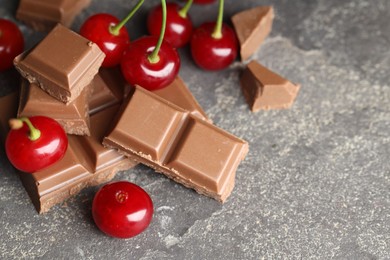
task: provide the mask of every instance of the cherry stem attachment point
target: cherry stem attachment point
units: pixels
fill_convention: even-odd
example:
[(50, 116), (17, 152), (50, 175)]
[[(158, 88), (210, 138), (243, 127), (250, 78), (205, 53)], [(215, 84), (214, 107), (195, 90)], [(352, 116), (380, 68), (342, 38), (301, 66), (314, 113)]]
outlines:
[(184, 6), (178, 13), (180, 17), (185, 18), (187, 17), (187, 14), (191, 6), (192, 6), (193, 0), (188, 0), (186, 4)]
[(114, 26), (110, 26), (109, 28), (109, 32), (114, 35), (116, 36), (120, 34), (119, 33), (120, 30), (131, 18), (138, 10), (142, 5), (144, 2), (144, 0), (139, 0), (137, 4), (134, 6), (130, 12), (121, 22)]
[(30, 131), (29, 135), (29, 139), (32, 141), (34, 141), (40, 138), (41, 134), (40, 130), (34, 127), (30, 120), (26, 117), (23, 117), (15, 119), (10, 119), (9, 121), (9, 125), (11, 129), (15, 130), (20, 129), (23, 125), (23, 123), (26, 123)]
[(217, 21), (213, 32), (212, 35), (212, 36), (214, 39), (218, 39), (222, 38), (222, 30), (223, 16), (224, 4), (224, 0), (219, 0), (219, 8)]
[(166, 24), (167, 10), (166, 6), (166, 2), (165, 0), (161, 0), (162, 8), (162, 24), (159, 38), (154, 50), (153, 51), (148, 57), (148, 59), (151, 63), (155, 63), (159, 62), (160, 59), (158, 55), (160, 49), (163, 41), (165, 32)]

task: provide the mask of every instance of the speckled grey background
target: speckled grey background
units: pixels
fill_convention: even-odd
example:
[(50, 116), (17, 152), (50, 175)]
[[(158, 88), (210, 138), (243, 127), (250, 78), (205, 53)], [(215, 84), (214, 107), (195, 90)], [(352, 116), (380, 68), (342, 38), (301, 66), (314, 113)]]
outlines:
[[(237, 171), (236, 186), (231, 197), (224, 205), (195, 193), (142, 166), (117, 175), (116, 179), (135, 182), (149, 192), (155, 205), (155, 216), (147, 231), (132, 239), (118, 240), (103, 235), (95, 226), (91, 217), (91, 202), (97, 188), (89, 188), (43, 215), (37, 214), (15, 173), (1, 149), (0, 157), (0, 258), (87, 259), (331, 259), (390, 259), (390, 36), (390, 0), (347, 1), (333, 0), (234, 1), (226, 0), (226, 18), (238, 11), (257, 5), (273, 4), (276, 14), (273, 32), (253, 58), (268, 66), (291, 80), (303, 84), (292, 110), (251, 113), (240, 92), (238, 78), (243, 65), (237, 62), (225, 71), (213, 73), (201, 71), (191, 61), (188, 49), (181, 50), (183, 65), (180, 73), (204, 109), (217, 125), (247, 140), (250, 145), (250, 152)], [(77, 30), (84, 19), (95, 12), (108, 11), (120, 17), (124, 16), (133, 1), (117, 0), (97, 0), (77, 18), (73, 28)], [(148, 9), (160, 1), (148, 1), (128, 27), (133, 39), (145, 33), (145, 15)], [(194, 6), (191, 12), (196, 25), (216, 17), (216, 4), (208, 6)], [(0, 96), (16, 87), (12, 72), (0, 75)], [(13, 19), (17, 1), (0, 0), (0, 16)], [(43, 37), (20, 24), (29, 47)]]

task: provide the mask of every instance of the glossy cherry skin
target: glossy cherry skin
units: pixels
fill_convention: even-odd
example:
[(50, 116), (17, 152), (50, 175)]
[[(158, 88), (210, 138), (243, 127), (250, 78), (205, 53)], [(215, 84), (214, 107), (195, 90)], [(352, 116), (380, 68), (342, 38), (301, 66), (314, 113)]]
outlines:
[(236, 36), (234, 30), (226, 24), (223, 24), (222, 29), (222, 36), (219, 40), (212, 37), (212, 34), (215, 26), (215, 22), (209, 22), (201, 25), (201, 26), (194, 30), (191, 40), (191, 50), (192, 56), (196, 64), (200, 67), (206, 70), (219, 70), (223, 69), (227, 67), (236, 59), (237, 55), (238, 45)]
[(13, 62), (14, 58), (22, 52), (24, 48), (24, 39), (22, 34), (17, 25), (10, 21), (0, 18), (0, 71), (3, 71), (12, 67), (13, 67)]
[(162, 44), (158, 55), (159, 57), (159, 61), (155, 63), (150, 62), (147, 55), (151, 54), (157, 44), (158, 38), (154, 36), (144, 36), (132, 42), (129, 47), (125, 52), (121, 62), (121, 68), (123, 75), (128, 83), (133, 86), (138, 85), (146, 89), (151, 90), (161, 89), (169, 85), (174, 79), (179, 72), (180, 64), (180, 58), (177, 52), (170, 44), (165, 41)]
[[(164, 39), (165, 40), (170, 43), (173, 47), (178, 48), (182, 47), (188, 43), (191, 37), (192, 32), (193, 28), (193, 24), (189, 15), (184, 18), (179, 15), (180, 7), (177, 3), (167, 3), (167, 13), (166, 28), (165, 32)], [(149, 12), (147, 22), (147, 27), (150, 34), (158, 37), (160, 34), (162, 19), (162, 9), (161, 5), (158, 5)]]
[(8, 158), (14, 167), (24, 172), (31, 173), (41, 170), (59, 161), (64, 155), (67, 149), (68, 143), (67, 135), (66, 134), (61, 126), (58, 122), (51, 118), (43, 116), (34, 116), (29, 118), (33, 126), (39, 130), (40, 130), (41, 134), (37, 140), (33, 141), (29, 139), (30, 130), (24, 122), (22, 128), (16, 130), (11, 129), (7, 136), (6, 143), (5, 142), (6, 153)]
[(153, 213), (153, 203), (149, 195), (140, 187), (132, 183), (125, 181), (119, 181), (104, 185), (96, 194), (93, 201), (92, 210), (93, 219), (100, 230), (109, 235), (118, 238), (128, 238), (136, 236), (145, 230), (149, 225), (152, 219)]
[(123, 53), (127, 48), (129, 44), (130, 40), (127, 30), (124, 26), (119, 30), (119, 34), (117, 35), (112, 34), (109, 30), (110, 26), (114, 26), (120, 22), (117, 18), (109, 14), (104, 13), (100, 13), (92, 16), (87, 19), (81, 27), (80, 34), (98, 45), (100, 49), (104, 52), (106, 56), (102, 64), (102, 67), (112, 67), (118, 65), (122, 59)]

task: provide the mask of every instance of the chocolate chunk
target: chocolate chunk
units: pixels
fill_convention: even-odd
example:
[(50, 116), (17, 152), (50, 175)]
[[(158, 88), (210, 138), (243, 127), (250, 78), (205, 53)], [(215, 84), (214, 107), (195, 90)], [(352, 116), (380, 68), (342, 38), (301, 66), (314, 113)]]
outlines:
[(58, 23), (60, 23), (67, 27), (70, 27), (74, 19), (84, 8), (88, 7), (92, 0), (24, 0), (20, 0), (18, 8), (16, 14), (17, 19), (21, 20), (36, 30), (43, 31), (48, 31), (52, 29)]
[(23, 80), (21, 85), (20, 100), (18, 113), (18, 117), (23, 116), (29, 117), (32, 116), (41, 115), (53, 118), (63, 127), (66, 133), (80, 135), (90, 135), (90, 128), (88, 103), (90, 88), (90, 86), (85, 88), (81, 93), (74, 101), (67, 105), (61, 102), (49, 95), (35, 84), (36, 83), (31, 84), (27, 81)]
[(300, 86), (292, 83), (274, 72), (254, 61), (253, 61), (248, 64), (241, 77), (241, 88), (245, 98), (252, 111), (255, 112), (261, 109), (265, 110), (272, 109), (282, 109), (291, 107), (298, 93)]
[(232, 22), (234, 26), (240, 45), (240, 53), (242, 61), (246, 60), (253, 54), (254, 54), (271, 31), (274, 15), (274, 11), (272, 6), (261, 6), (245, 10), (236, 14), (232, 18)]
[(182, 79), (178, 75), (171, 84), (164, 88), (157, 90), (153, 91), (153, 93), (178, 106), (188, 111), (194, 115), (200, 118), (211, 122), (211, 121), (203, 110), (198, 103)]
[(16, 117), (18, 107), (17, 106), (18, 102), (17, 101), (19, 97), (19, 93), (18, 92), (14, 92), (6, 96), (0, 97), (0, 139), (3, 145), (4, 144), (5, 144), (6, 137), (9, 131), (9, 124), (8, 122), (10, 118)]
[(82, 91), (92, 80), (97, 73), (105, 55), (98, 46), (74, 32), (59, 24), (34, 48), (16, 57), (14, 63), (19, 72), (31, 83), (36, 83), (44, 90), (52, 96), (65, 103), (70, 103), (79, 96)]
[(100, 68), (99, 73), (92, 82), (92, 93), (91, 97), (89, 101), (89, 111), (90, 115), (91, 115), (113, 105), (120, 103), (124, 97), (126, 85), (125, 81), (122, 77), (121, 72), (116, 68)]
[(38, 212), (41, 213), (47, 212), (53, 206), (76, 194), (84, 188), (100, 184), (108, 181), (112, 179), (118, 171), (126, 170), (136, 165), (136, 162), (125, 157), (114, 150), (105, 148), (101, 144), (101, 139), (110, 121), (117, 112), (118, 106), (114, 106), (95, 114), (91, 118), (91, 130), (92, 132), (90, 137), (68, 135), (69, 146), (64, 158), (55, 164), (45, 169), (32, 174), (20, 173), (21, 180)]
[(118, 149), (123, 154), (153, 168), (187, 187), (195, 189), (199, 193), (209, 196), (222, 202), (229, 196), (234, 186), (235, 173), (239, 164), (244, 158), (248, 150), (248, 144), (244, 141), (197, 117), (173, 104), (142, 88), (136, 87), (135, 92), (128, 98), (128, 103), (122, 108), (122, 112), (112, 131), (102, 140), (105, 146)]

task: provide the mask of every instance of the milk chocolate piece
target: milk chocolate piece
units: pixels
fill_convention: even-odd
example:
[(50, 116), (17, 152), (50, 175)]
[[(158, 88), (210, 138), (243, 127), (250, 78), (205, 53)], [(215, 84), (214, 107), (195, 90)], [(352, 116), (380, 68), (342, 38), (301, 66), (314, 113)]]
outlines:
[(81, 92), (92, 80), (97, 73), (105, 55), (96, 44), (95, 44), (60, 24), (58, 24), (36, 47), (29, 51), (21, 54), (15, 58), (14, 63), (19, 72), (31, 83), (36, 83), (44, 90), (52, 96), (65, 103), (69, 103), (79, 96)]
[(128, 102), (122, 109), (121, 114), (113, 129), (102, 141), (105, 146), (118, 149), (123, 154), (153, 168), (187, 187), (195, 189), (199, 193), (209, 196), (219, 201), (224, 202), (231, 192), (234, 186), (235, 172), (240, 162), (246, 156), (248, 149), (248, 144), (244, 141), (197, 117), (173, 104), (142, 88), (136, 87), (133, 94), (129, 97)]
[(178, 106), (188, 111), (194, 115), (204, 120), (211, 121), (203, 110), (181, 78), (178, 75), (171, 84), (164, 88), (157, 90), (153, 91), (153, 93)]
[(6, 96), (0, 97), (0, 139), (3, 145), (4, 144), (5, 144), (6, 137), (9, 131), (9, 126), (8, 122), (10, 118), (16, 117), (17, 111), (18, 98), (19, 96), (18, 92), (14, 92)]
[(49, 95), (34, 83), (31, 84), (27, 81), (23, 79), (21, 87), (20, 101), (19, 105), (18, 116), (24, 116), (28, 117), (32, 116), (41, 115), (50, 117), (56, 120), (64, 129), (66, 133), (80, 135), (90, 135), (90, 128), (88, 103), (90, 87), (86, 87), (74, 101), (67, 105), (61, 102)]
[(272, 109), (283, 109), (291, 107), (298, 93), (300, 86), (292, 83), (274, 72), (254, 61), (253, 61), (248, 64), (241, 77), (240, 83), (245, 98), (252, 111), (255, 112), (261, 109), (265, 110)]
[(21, 20), (31, 27), (36, 30), (43, 31), (48, 31), (52, 29), (58, 23), (60, 23), (67, 27), (70, 27), (75, 17), (85, 8), (91, 3), (91, 0), (20, 0), (18, 8), (16, 14), (17, 19)]
[(118, 104), (123, 100), (126, 84), (124, 79), (122, 79), (122, 75), (120, 71), (116, 68), (100, 68), (98, 76), (96, 75), (92, 83), (92, 93), (91, 97), (89, 101), (89, 111), (90, 115), (94, 114), (110, 106)]
[(68, 135), (69, 145), (64, 158), (50, 167), (32, 174), (20, 173), (20, 178), (34, 205), (39, 213), (47, 212), (51, 207), (65, 200), (81, 191), (83, 188), (97, 185), (108, 181), (112, 179), (118, 171), (126, 170), (136, 165), (136, 162), (125, 157), (114, 150), (105, 148), (101, 144), (101, 139), (109, 122), (117, 111), (118, 106), (114, 106), (95, 114), (91, 117), (92, 135), (89, 137)]
[(274, 15), (274, 11), (272, 6), (258, 6), (235, 14), (232, 18), (232, 22), (236, 32), (240, 45), (240, 53), (242, 61), (246, 60), (253, 54), (254, 54), (271, 31)]

